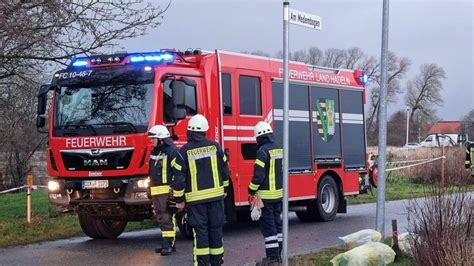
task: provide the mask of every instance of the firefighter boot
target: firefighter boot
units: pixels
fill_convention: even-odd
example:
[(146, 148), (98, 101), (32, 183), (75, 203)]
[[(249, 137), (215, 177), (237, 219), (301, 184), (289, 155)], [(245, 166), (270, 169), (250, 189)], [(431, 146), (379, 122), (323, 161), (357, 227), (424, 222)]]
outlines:
[[(155, 248), (155, 253), (161, 253), (161, 255), (165, 256), (170, 254), (172, 252), (176, 252), (176, 247), (174, 246), (167, 248), (159, 247), (161, 248)], [(171, 252), (167, 252), (166, 250), (171, 250)], [(166, 254), (163, 254), (164, 253)]]
[(166, 256), (172, 254), (175, 250), (176, 252), (176, 249), (172, 247), (165, 247), (167, 248), (162, 248), (161, 252), (160, 252), (162, 256)]

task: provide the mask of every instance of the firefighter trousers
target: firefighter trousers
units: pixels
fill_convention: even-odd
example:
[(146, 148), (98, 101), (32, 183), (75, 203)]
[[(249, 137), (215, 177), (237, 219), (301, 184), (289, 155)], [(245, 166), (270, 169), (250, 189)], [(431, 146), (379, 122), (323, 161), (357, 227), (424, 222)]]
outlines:
[(223, 264), (223, 256), (224, 252), (222, 235), (222, 231), (224, 223), (224, 204), (223, 200), (210, 201), (212, 202), (199, 203), (187, 206), (187, 211), (189, 222), (193, 229), (194, 237), (194, 247), (193, 251), (194, 259), (194, 265), (219, 265)]
[(176, 233), (175, 228), (176, 223), (175, 218), (175, 214), (170, 213), (168, 207), (168, 201), (169, 197), (168, 194), (163, 194), (157, 195), (152, 196), (153, 205), (156, 216), (156, 219), (162, 232), (162, 239), (163, 237), (162, 247), (164, 248), (175, 247), (175, 237)]
[(283, 237), (282, 232), (282, 222), (281, 217), (282, 205), (282, 201), (270, 201), (262, 200), (264, 205), (260, 219), (259, 218), (260, 228), (262, 233), (265, 241), (265, 245), (266, 257), (269, 259), (279, 259), (281, 254)]

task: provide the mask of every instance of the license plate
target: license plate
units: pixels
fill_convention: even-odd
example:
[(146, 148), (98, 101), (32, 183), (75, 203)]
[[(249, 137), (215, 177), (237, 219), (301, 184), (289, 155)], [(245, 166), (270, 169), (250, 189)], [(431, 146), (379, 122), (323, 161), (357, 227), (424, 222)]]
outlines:
[(108, 186), (108, 180), (86, 180), (82, 182), (82, 185), (83, 189), (88, 189), (103, 188), (107, 188)]

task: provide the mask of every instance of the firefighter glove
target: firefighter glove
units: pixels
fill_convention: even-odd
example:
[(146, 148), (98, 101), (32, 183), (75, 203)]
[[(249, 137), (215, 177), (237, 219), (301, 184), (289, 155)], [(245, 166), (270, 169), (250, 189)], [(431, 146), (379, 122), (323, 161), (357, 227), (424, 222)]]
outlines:
[(261, 210), (263, 207), (264, 206), (263, 203), (260, 198), (256, 195), (255, 196), (251, 196), (250, 195), (249, 200), (251, 211), (251, 219), (254, 221), (256, 221), (260, 219), (261, 215)]
[(251, 216), (252, 221), (256, 221), (260, 219), (261, 215), (261, 210), (258, 205), (259, 204), (255, 204), (252, 209), (251, 213), (250, 217)]

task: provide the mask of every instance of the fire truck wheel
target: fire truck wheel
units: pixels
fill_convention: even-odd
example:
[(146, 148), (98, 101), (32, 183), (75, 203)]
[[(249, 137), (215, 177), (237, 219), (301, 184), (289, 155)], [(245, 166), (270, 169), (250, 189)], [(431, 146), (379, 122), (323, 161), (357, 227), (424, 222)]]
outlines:
[(317, 209), (317, 221), (321, 221), (324, 222), (334, 220), (338, 209), (339, 202), (338, 187), (333, 177), (327, 175), (322, 178), (319, 184), (318, 189), (318, 196), (315, 201)]
[(295, 212), (300, 221), (305, 222), (318, 222), (316, 221), (324, 222), (333, 220), (335, 217), (338, 209), (339, 201), (338, 188), (336, 183), (332, 176), (327, 175), (322, 177), (318, 187), (318, 197), (314, 200), (310, 201), (306, 206), (307, 207), (306, 211), (302, 212)]
[(124, 230), (127, 224), (127, 221), (117, 220), (119, 221), (109, 220), (104, 220), (100, 219), (102, 220), (95, 220), (97, 229), (99, 233), (104, 237), (102, 238), (112, 239), (117, 238)]
[(95, 219), (86, 214), (79, 214), (79, 221), (83, 232), (88, 236), (95, 239), (102, 239), (106, 238), (110, 239), (118, 237), (124, 230), (127, 224), (127, 221), (115, 221), (99, 219)]
[(192, 228), (189, 224), (187, 220), (187, 216), (186, 211), (181, 211), (176, 214), (176, 216), (177, 224), (180, 232), (182, 236), (183, 236), (187, 239), (193, 239), (193, 235)]
[(95, 223), (93, 219), (86, 214), (83, 214), (79, 213), (78, 218), (79, 216), (79, 221), (82, 231), (88, 236), (94, 239), (100, 239), (104, 238), (98, 231)]

